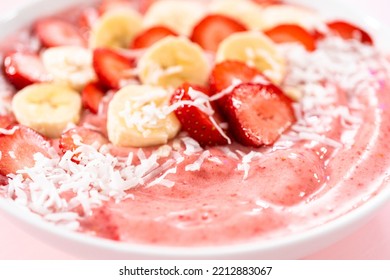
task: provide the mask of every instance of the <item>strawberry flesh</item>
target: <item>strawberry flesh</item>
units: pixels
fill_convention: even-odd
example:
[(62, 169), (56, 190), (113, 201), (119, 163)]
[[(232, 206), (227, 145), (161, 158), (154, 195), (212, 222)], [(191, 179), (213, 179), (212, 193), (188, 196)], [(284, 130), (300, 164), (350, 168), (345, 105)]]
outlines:
[(9, 127), (10, 131), (15, 130), (13, 134), (0, 133), (0, 150), (1, 154), (0, 165), (0, 174), (5, 176), (27, 167), (33, 167), (35, 163), (33, 156), (37, 153), (41, 153), (48, 157), (48, 150), (50, 146), (49, 142), (41, 135), (35, 131), (27, 127), (20, 125)]
[(79, 31), (75, 26), (68, 22), (60, 19), (51, 18), (48, 18), (37, 21), (35, 25), (35, 32), (37, 36), (40, 40), (43, 46), (47, 47), (66, 46), (86, 46), (86, 41), (83, 37)]
[(285, 131), (295, 122), (295, 117), (292, 105), (292, 101), (287, 97), (283, 93), (277, 86), (270, 84), (266, 85), (260, 84), (245, 83), (238, 86), (229, 94), (224, 108), (230, 108), (225, 112), (228, 121), (230, 130), (238, 142), (247, 146), (259, 147), (265, 145), (272, 145), (281, 135)]
[(99, 107), (103, 97), (105, 96), (105, 91), (101, 85), (97, 82), (91, 82), (85, 86), (81, 94), (83, 107), (95, 114), (97, 114), (99, 110)]
[(333, 34), (337, 35), (346, 40), (350, 40), (355, 39), (365, 44), (372, 45), (373, 45), (373, 41), (371, 37), (367, 32), (360, 28), (350, 23), (341, 21), (333, 21), (333, 22), (326, 23), (328, 27)]
[[(210, 119), (210, 115), (204, 112), (196, 106), (190, 105), (182, 105), (174, 111), (182, 126), (182, 130), (186, 131), (192, 138), (199, 142), (200, 145), (205, 146), (225, 145), (228, 144), (227, 140), (217, 129)], [(185, 82), (185, 84), (175, 90), (171, 98), (171, 104), (184, 101), (193, 101), (188, 91), (193, 90), (202, 94), (208, 95), (207, 90), (197, 86), (193, 86)], [(213, 117), (217, 124), (219, 125), (223, 122), (221, 116), (213, 109), (214, 112), (211, 117)]]
[(15, 51), (8, 54), (4, 57), (3, 66), (3, 70), (6, 77), (9, 82), (17, 89), (21, 89), (31, 84), (50, 81), (49, 75), (46, 71), (42, 62), (40, 58), (37, 54), (28, 52), (21, 52)]
[(203, 49), (214, 52), (218, 49), (220, 42), (233, 33), (238, 32), (246, 31), (247, 29), (243, 24), (233, 19), (223, 15), (208, 15), (199, 22), (194, 28), (190, 37), (192, 41), (200, 45)]
[(282, 24), (284, 25), (279, 25), (263, 32), (269, 37), (276, 43), (299, 43), (305, 47), (307, 51), (314, 51), (316, 48), (316, 40), (315, 35), (310, 34), (308, 31), (298, 25), (292, 24)]
[(149, 47), (158, 41), (168, 36), (178, 36), (175, 32), (168, 28), (163, 26), (154, 26), (142, 32), (142, 33), (135, 37), (132, 43), (131, 48), (136, 49), (148, 48)]
[(136, 65), (135, 60), (124, 55), (115, 50), (106, 48), (96, 48), (93, 53), (93, 66), (97, 76), (100, 82), (105, 86), (112, 89), (118, 89), (122, 87), (126, 83), (133, 83), (136, 79), (135, 74), (131, 72), (133, 71)]

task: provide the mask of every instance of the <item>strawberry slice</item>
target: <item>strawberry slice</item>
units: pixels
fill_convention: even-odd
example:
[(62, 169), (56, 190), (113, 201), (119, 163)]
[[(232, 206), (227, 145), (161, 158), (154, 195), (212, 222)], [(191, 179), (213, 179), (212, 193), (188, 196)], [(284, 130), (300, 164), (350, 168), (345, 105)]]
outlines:
[(307, 51), (314, 51), (316, 48), (316, 43), (315, 36), (311, 34), (306, 30), (299, 25), (291, 24), (282, 24), (270, 29), (265, 31), (265, 34), (271, 38), (275, 43), (300, 43), (305, 47)]
[(93, 66), (96, 73), (101, 83), (109, 88), (114, 89), (119, 89), (124, 85), (128, 83), (133, 83), (136, 79), (135, 75), (133, 71), (136, 65), (135, 60), (125, 56), (113, 49), (103, 48), (96, 48), (93, 53)]
[(68, 45), (77, 46), (86, 46), (86, 42), (85, 40), (79, 31), (75, 26), (68, 22), (63, 20), (52, 18), (48, 18), (37, 21), (35, 25), (35, 31), (43, 46), (48, 47), (64, 46)]
[[(213, 112), (207, 113), (203, 111), (198, 107), (193, 105), (185, 105), (183, 104), (174, 111), (181, 124), (183, 130), (187, 132), (192, 138), (199, 142), (200, 145), (205, 146), (225, 145), (229, 142), (221, 133), (213, 123), (210, 117), (212, 117), (219, 126), (223, 122), (221, 117), (215, 110), (211, 109)], [(187, 83), (185, 83), (175, 91), (171, 98), (171, 104), (189, 101), (190, 102), (194, 101), (193, 95), (196, 95), (205, 97), (209, 96), (207, 90), (197, 86), (193, 86)]]
[(31, 84), (50, 81), (49, 75), (46, 71), (44, 66), (40, 58), (37, 54), (28, 52), (21, 52), (15, 51), (8, 54), (4, 57), (3, 64), (3, 70), (8, 81), (17, 89), (21, 89)]
[(158, 41), (168, 36), (179, 36), (175, 32), (168, 28), (163, 26), (154, 26), (142, 32), (142, 33), (135, 37), (130, 47), (136, 49), (148, 48), (149, 47)]
[[(75, 151), (79, 146), (78, 141), (84, 144), (88, 145), (92, 145), (98, 149), (103, 145), (108, 143), (108, 140), (99, 132), (94, 130), (79, 126), (77, 126), (66, 131), (62, 134), (59, 143), (59, 147), (62, 152), (65, 153), (68, 151)], [(75, 154), (72, 158), (72, 161), (79, 163), (79, 154)]]
[(344, 39), (347, 40), (355, 39), (365, 44), (372, 45), (373, 45), (373, 41), (371, 37), (367, 32), (360, 28), (350, 23), (342, 21), (335, 21), (327, 23), (327, 25), (331, 32), (332, 33), (339, 36)]
[(9, 129), (10, 133), (13, 129), (15, 133), (9, 134), (0, 132), (0, 152), (1, 156), (0, 163), (0, 175), (5, 175), (13, 173), (26, 167), (30, 167), (34, 166), (35, 162), (32, 156), (37, 153), (41, 153), (46, 156), (48, 156), (47, 152), (50, 147), (49, 142), (41, 135), (35, 131), (27, 127), (21, 125), (17, 125)]
[(104, 97), (105, 93), (105, 91), (101, 85), (97, 82), (91, 82), (85, 86), (81, 94), (83, 107), (91, 111), (92, 113), (97, 114), (99, 110), (99, 106), (103, 97)]
[(99, 18), (100, 15), (98, 10), (94, 7), (88, 7), (82, 10), (78, 19), (78, 23), (81, 29), (84, 29), (89, 30), (92, 28)]
[(0, 128), (6, 129), (6, 128), (10, 127), (18, 122), (16, 121), (15, 117), (11, 114), (7, 114), (9, 115), (0, 115)]
[(230, 129), (238, 142), (247, 146), (259, 147), (265, 145), (272, 145), (281, 135), (288, 128), (295, 122), (295, 117), (292, 105), (292, 101), (287, 97), (283, 93), (277, 86), (270, 84), (267, 85), (246, 83), (238, 86), (228, 96), (225, 107), (230, 109), (225, 112), (227, 117)]
[[(270, 83), (268, 79), (263, 75), (255, 68), (249, 66), (244, 63), (239, 61), (235, 61), (227, 60), (215, 65), (211, 73), (209, 81), (212, 93), (215, 94), (219, 93), (223, 91), (229, 91), (226, 94), (230, 93), (233, 88), (239, 84), (244, 83), (253, 82)], [(226, 99), (227, 95), (215, 100), (222, 111), (225, 111), (224, 106), (226, 103)]]
[(229, 17), (222, 15), (208, 15), (199, 22), (194, 28), (190, 37), (192, 41), (199, 44), (202, 48), (206, 50), (215, 52), (218, 48), (221, 41), (230, 35), (236, 32), (247, 31), (246, 27), (241, 23)]

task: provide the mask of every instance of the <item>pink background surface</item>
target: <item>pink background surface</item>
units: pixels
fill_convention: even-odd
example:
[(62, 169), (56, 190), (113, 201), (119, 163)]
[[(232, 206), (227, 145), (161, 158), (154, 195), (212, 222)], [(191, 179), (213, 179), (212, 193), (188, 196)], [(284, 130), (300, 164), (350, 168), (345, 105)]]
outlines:
[[(327, 248), (305, 258), (307, 259), (383, 259), (390, 260), (390, 221), (389, 217), (390, 209), (390, 203), (377, 213), (373, 219), (351, 235)], [(46, 244), (42, 241), (35, 238), (20, 229), (0, 214), (0, 260), (11, 259), (77, 259), (77, 256), (70, 255)], [(361, 0), (357, 1), (351, 0), (344, 0), (374, 16), (390, 27), (390, 19), (387, 14), (390, 9), (390, 1), (378, 0)], [(5, 13), (9, 10), (22, 5), (32, 0), (16, 0), (6, 1), (2, 0), (0, 3), (0, 13)], [(317, 0), (321, 2), (327, 0)]]

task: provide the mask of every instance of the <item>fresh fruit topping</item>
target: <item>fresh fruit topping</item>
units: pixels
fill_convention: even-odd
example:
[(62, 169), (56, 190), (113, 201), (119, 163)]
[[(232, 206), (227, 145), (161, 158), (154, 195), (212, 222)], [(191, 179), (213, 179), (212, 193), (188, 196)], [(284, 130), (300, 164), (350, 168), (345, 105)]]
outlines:
[(285, 25), (280, 25), (266, 31), (264, 33), (269, 37), (276, 43), (300, 43), (305, 47), (307, 51), (314, 51), (316, 47), (315, 37), (299, 25), (289, 24), (283, 24)]
[(247, 30), (245, 26), (236, 20), (226, 16), (220, 15), (208, 15), (199, 22), (194, 28), (191, 37), (190, 37), (192, 41), (200, 45), (203, 49), (215, 52), (218, 48), (220, 42), (233, 33), (245, 31)]
[(13, 115), (9, 114), (7, 115), (0, 115), (0, 128), (5, 129), (17, 123), (15, 117)]
[(346, 40), (350, 40), (354, 39), (366, 44), (371, 45), (373, 45), (373, 41), (370, 35), (365, 31), (359, 27), (356, 26), (350, 23), (342, 21), (332, 21), (334, 22), (329, 22), (327, 25), (330, 30), (333, 34), (337, 35)]
[(136, 49), (147, 48), (151, 46), (158, 41), (168, 36), (178, 36), (175, 32), (168, 28), (163, 26), (156, 26), (148, 29), (147, 29), (140, 34), (135, 37), (131, 45), (132, 48)]
[(62, 134), (63, 130), (71, 124), (77, 124), (80, 118), (81, 104), (80, 94), (76, 91), (66, 86), (56, 84), (42, 83), (28, 86), (17, 93), (12, 100), (12, 110), (18, 122), (21, 124), (31, 128), (43, 135), (50, 138), (57, 138)]
[(94, 50), (93, 55), (93, 66), (100, 82), (104, 85), (112, 89), (118, 89), (129, 83), (134, 83), (136, 78), (135, 69), (135, 61), (123, 55), (119, 52), (115, 50), (106, 48), (99, 48)]
[(139, 13), (132, 9), (114, 9), (105, 13), (96, 21), (91, 30), (89, 41), (89, 48), (96, 48), (103, 47), (110, 48), (128, 48), (133, 39), (142, 29), (142, 17)]
[(96, 80), (95, 72), (92, 66), (92, 51), (86, 48), (77, 46), (61, 46), (57, 47), (54, 47), (44, 50), (41, 55), (42, 60), (45, 67), (55, 82), (66, 85), (80, 92), (90, 81)]
[(45, 68), (40, 58), (37, 54), (26, 52), (12, 52), (4, 57), (3, 65), (3, 69), (6, 77), (11, 84), (17, 89), (21, 89), (31, 84), (49, 81), (50, 77)]
[(42, 136), (33, 130), (22, 125), (17, 125), (10, 129), (10, 133), (6, 133), (0, 132), (0, 174), (5, 176), (9, 174), (14, 173), (25, 168), (33, 167), (35, 163), (33, 154), (40, 153), (48, 157), (48, 150), (50, 146), (49, 142)]
[(171, 139), (175, 137), (180, 130), (180, 124), (173, 112), (167, 112), (166, 110), (169, 103), (170, 94), (163, 88), (144, 85), (128, 85), (117, 92), (109, 104), (107, 116), (107, 130), (110, 141), (116, 146), (131, 147), (142, 147), (166, 144)]
[(209, 62), (204, 52), (200, 46), (183, 37), (176, 37), (170, 36), (161, 40), (146, 50), (145, 54), (139, 59), (138, 68), (141, 82), (144, 84), (148, 84), (157, 86), (170, 87), (176, 88), (185, 82), (196, 84), (205, 85), (208, 79), (210, 69)]
[(230, 108), (225, 112), (229, 124), (229, 128), (237, 141), (244, 145), (256, 147), (273, 144), (281, 135), (288, 128), (295, 122), (295, 117), (292, 105), (292, 101), (287, 97), (283, 93), (277, 86), (270, 84), (266, 85), (249, 83), (239, 85), (229, 94), (224, 108)]
[(200, 3), (199, 1), (166, 0), (162, 1), (157, 1), (152, 4), (147, 11), (144, 17), (144, 26), (148, 28), (154, 26), (165, 26), (172, 30), (176, 33), (181, 35), (188, 36), (190, 35), (193, 28), (198, 21), (204, 16), (206, 7), (205, 7), (204, 3)]
[(231, 141), (221, 127), (223, 122), (221, 117), (212, 107), (208, 101), (208, 94), (205, 89), (185, 83), (185, 84), (176, 89), (171, 98), (171, 105), (179, 105), (174, 111), (181, 124), (183, 130), (185, 131), (202, 146), (226, 145)]
[(100, 15), (98, 10), (96, 8), (92, 7), (88, 7), (82, 10), (78, 20), (79, 26), (83, 29), (89, 30), (92, 28), (99, 18)]
[(96, 114), (98, 113), (100, 104), (105, 94), (105, 91), (101, 85), (97, 82), (92, 82), (88, 84), (87, 84), (83, 90), (81, 94), (82, 101), (83, 107), (89, 110), (93, 113)]
[[(97, 150), (103, 145), (108, 143), (108, 140), (100, 132), (83, 127), (78, 126), (65, 131), (61, 136), (59, 142), (59, 147), (62, 152), (65, 153), (68, 151), (72, 151), (73, 152), (83, 144), (94, 146)], [(72, 158), (73, 161), (78, 163), (80, 159), (79, 158), (79, 154), (75, 154)]]
[(227, 60), (234, 60), (241, 61), (259, 70), (276, 84), (280, 84), (285, 76), (286, 67), (284, 58), (279, 52), (274, 42), (262, 32), (250, 31), (240, 32), (231, 35), (221, 42), (216, 54), (216, 61), (221, 62)]
[(85, 46), (86, 42), (76, 27), (70, 23), (63, 20), (52, 18), (48, 18), (37, 21), (35, 27), (35, 31), (42, 44), (46, 47), (67, 46), (71, 45), (74, 46)]

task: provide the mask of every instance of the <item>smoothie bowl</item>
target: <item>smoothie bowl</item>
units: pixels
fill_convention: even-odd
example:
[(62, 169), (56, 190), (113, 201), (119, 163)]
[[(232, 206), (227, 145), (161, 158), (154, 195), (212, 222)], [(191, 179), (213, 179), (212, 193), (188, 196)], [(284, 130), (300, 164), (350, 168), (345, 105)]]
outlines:
[(389, 61), (387, 56), (384, 30), (371, 27), (348, 10), (349, 18), (340, 17), (345, 10), (333, 11), (332, 3), (314, 4), (309, 1), (171, 1), (42, 1), (35, 2), (1, 22), (1, 53), (3, 70), (0, 76), (0, 208), (26, 229), (56, 245), (85, 257), (96, 258), (298, 258), (332, 243), (358, 227), (389, 199), (388, 174), (390, 163), (388, 138), (390, 131)]

